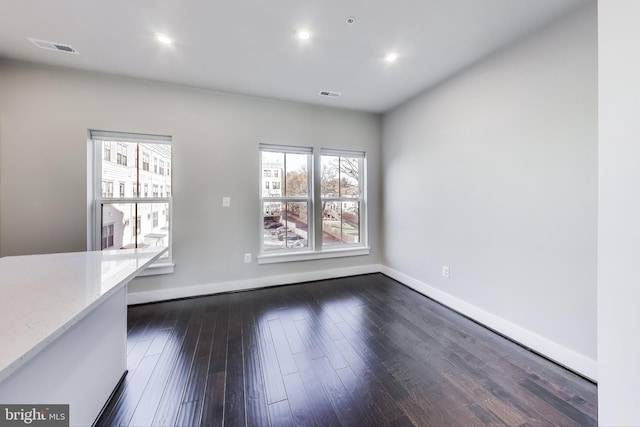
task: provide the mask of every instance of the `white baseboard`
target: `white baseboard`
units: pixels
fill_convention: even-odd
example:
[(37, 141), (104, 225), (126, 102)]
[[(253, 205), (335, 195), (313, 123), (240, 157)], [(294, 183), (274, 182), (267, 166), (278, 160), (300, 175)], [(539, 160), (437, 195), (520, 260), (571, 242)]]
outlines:
[(222, 282), (186, 287), (164, 289), (142, 292), (133, 292), (128, 294), (127, 301), (128, 305), (140, 304), (160, 301), (221, 293), (263, 288), (273, 286), (336, 278), (371, 273), (377, 273), (382, 271), (382, 264), (371, 264), (370, 265), (358, 266), (293, 274), (272, 276), (243, 280)]
[(567, 368), (576, 372), (593, 381), (597, 382), (597, 362), (578, 353), (506, 320), (455, 297), (449, 294), (386, 266), (382, 266), (381, 272), (432, 299), (460, 313), (493, 330), (498, 332)]

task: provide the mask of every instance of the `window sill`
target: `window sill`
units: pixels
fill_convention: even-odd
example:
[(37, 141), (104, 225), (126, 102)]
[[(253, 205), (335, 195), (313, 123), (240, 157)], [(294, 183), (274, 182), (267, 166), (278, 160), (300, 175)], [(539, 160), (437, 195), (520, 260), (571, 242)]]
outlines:
[(267, 264), (287, 262), (305, 261), (310, 260), (357, 256), (370, 255), (370, 247), (349, 247), (351, 248), (330, 249), (317, 252), (312, 251), (280, 253), (281, 254), (265, 254), (257, 256), (258, 264)]
[(164, 261), (159, 261), (151, 265), (141, 272), (139, 273), (137, 277), (151, 276), (156, 275), (170, 274), (174, 272), (175, 265), (171, 262), (162, 260)]

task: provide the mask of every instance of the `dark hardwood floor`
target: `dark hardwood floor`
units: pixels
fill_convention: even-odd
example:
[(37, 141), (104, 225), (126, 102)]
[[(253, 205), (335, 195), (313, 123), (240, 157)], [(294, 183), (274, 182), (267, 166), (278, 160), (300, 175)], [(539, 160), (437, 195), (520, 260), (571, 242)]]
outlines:
[(128, 311), (128, 375), (97, 424), (103, 426), (373, 426), (597, 426), (597, 386), (486, 329), (379, 273), (303, 284), (130, 307)]

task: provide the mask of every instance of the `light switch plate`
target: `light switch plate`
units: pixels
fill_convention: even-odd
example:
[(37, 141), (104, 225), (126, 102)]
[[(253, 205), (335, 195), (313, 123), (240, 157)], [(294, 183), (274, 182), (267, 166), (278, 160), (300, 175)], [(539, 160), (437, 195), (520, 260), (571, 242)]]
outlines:
[(222, 202), (222, 206), (225, 207), (230, 207), (230, 197), (223, 197)]

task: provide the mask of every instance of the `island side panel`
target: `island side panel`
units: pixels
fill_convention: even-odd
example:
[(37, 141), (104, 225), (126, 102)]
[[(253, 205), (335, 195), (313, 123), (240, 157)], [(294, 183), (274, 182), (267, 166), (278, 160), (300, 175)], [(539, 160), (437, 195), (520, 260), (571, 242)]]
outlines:
[(58, 337), (52, 343), (0, 383), (0, 401), (4, 404), (70, 404), (70, 426), (89, 426), (93, 423), (126, 369), (126, 300), (127, 286), (125, 285), (104, 301), (82, 320)]

